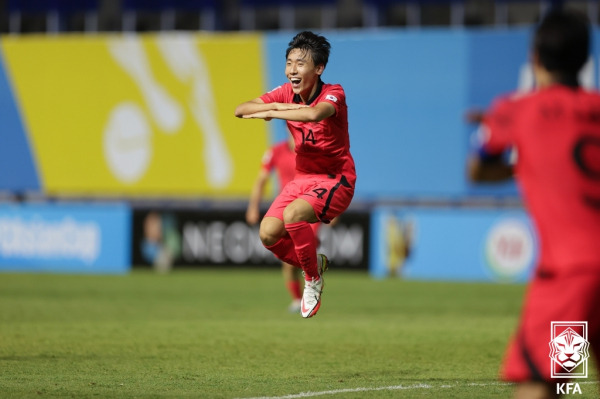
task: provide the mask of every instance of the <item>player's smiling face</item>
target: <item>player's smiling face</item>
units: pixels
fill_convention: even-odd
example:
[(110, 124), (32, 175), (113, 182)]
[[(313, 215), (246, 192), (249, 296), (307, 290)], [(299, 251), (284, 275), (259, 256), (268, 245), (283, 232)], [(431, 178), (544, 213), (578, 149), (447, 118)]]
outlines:
[(315, 66), (311, 56), (310, 52), (300, 49), (293, 49), (289, 52), (286, 64), (285, 73), (292, 86), (293, 92), (300, 95), (305, 103), (314, 93), (316, 89), (318, 80), (324, 69), (324, 65)]

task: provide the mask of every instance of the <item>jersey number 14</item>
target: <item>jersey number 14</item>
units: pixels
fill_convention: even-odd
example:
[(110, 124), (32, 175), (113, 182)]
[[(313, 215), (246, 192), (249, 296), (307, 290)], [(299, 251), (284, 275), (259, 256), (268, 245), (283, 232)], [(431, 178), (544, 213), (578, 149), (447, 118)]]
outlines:
[(305, 131), (302, 131), (302, 141), (304, 145), (307, 142), (309, 142), (313, 144), (314, 145), (316, 144), (316, 140), (313, 133), (312, 129), (309, 129), (307, 134)]

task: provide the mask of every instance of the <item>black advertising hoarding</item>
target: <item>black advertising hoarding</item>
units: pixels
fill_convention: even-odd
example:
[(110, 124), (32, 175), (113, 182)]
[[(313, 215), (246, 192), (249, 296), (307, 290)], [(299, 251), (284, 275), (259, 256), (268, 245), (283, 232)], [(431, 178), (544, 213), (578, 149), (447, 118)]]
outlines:
[[(143, 209), (134, 209), (133, 222), (132, 256), (134, 266), (152, 266), (160, 270), (167, 270), (173, 267), (255, 266), (277, 265), (281, 264), (261, 243), (258, 236), (258, 226), (250, 226), (244, 222), (245, 210), (226, 210), (210, 211), (169, 209), (165, 210)], [(368, 266), (370, 217), (367, 212), (347, 211), (334, 226), (322, 225), (319, 231), (320, 244), (319, 251), (326, 254), (336, 268), (368, 270)]]

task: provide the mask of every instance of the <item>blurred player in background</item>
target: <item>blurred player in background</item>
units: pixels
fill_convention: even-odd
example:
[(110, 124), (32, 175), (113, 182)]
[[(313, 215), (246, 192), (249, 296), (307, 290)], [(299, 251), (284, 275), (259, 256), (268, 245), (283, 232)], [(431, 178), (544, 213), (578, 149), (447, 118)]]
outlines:
[(237, 117), (269, 120), (273, 118), (286, 120), (288, 128), (294, 138), (296, 155), (296, 176), (275, 199), (260, 225), (260, 237), (263, 244), (281, 260), (302, 269), (306, 278), (301, 304), (301, 315), (306, 318), (314, 316), (320, 308), (323, 285), (322, 273), (327, 269), (328, 261), (325, 255), (316, 253), (316, 240), (310, 224), (321, 222), (328, 223), (348, 207), (353, 197), (356, 177), (354, 162), (350, 152), (346, 102), (344, 90), (340, 85), (323, 83), (321, 76), (328, 62), (330, 45), (325, 37), (306, 31), (296, 35), (287, 47), (285, 72), (288, 82), (255, 99), (239, 104), (235, 111)]
[[(246, 214), (246, 220), (248, 224), (253, 225), (257, 224), (260, 220), (260, 205), (262, 201), (265, 187), (272, 173), (275, 172), (278, 179), (278, 186), (280, 191), (284, 188), (287, 183), (294, 179), (295, 171), (295, 155), (293, 138), (290, 134), (288, 141), (283, 141), (274, 145), (266, 151), (262, 159), (261, 168), (254, 184), (251, 194)], [(292, 313), (296, 313), (300, 312), (300, 306), (302, 295), (302, 277), (299, 268), (293, 266), (286, 262), (282, 262), (282, 271), (285, 284), (288, 291), (293, 301), (287, 309)], [(315, 237), (318, 241), (318, 228), (321, 223), (310, 224), (313, 229)]]
[(590, 28), (584, 17), (572, 11), (556, 9), (548, 13), (537, 28), (533, 39), (531, 55), (537, 88), (532, 93), (505, 97), (496, 100), (490, 111), (481, 115), (480, 152), (470, 160), (470, 176), (477, 180), (498, 180), (511, 176), (513, 168), (505, 163), (502, 153), (511, 147), (517, 151), (514, 172), (527, 207), (536, 227), (540, 243), (540, 257), (527, 292), (518, 329), (509, 346), (502, 370), (502, 379), (519, 383), (515, 392), (515, 398), (556, 398), (556, 382), (566, 382), (552, 379), (549, 345), (551, 321), (587, 321), (589, 342), (598, 359), (600, 352), (600, 238), (600, 93), (583, 90), (579, 85), (578, 73), (589, 58)]

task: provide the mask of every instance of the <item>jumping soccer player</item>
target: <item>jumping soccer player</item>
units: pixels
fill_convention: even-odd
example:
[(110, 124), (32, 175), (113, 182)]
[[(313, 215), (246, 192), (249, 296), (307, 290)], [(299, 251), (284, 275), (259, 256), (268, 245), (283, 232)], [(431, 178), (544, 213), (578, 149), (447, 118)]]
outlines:
[[(256, 225), (260, 220), (260, 204), (264, 194), (264, 190), (269, 179), (273, 172), (277, 175), (280, 192), (285, 185), (293, 179), (295, 174), (295, 161), (296, 155), (294, 149), (294, 142), (291, 134), (288, 140), (275, 144), (268, 149), (263, 156), (261, 163), (261, 167), (252, 189), (246, 213), (246, 220), (249, 225)], [(288, 308), (289, 312), (294, 313), (299, 313), (301, 308), (302, 288), (302, 283), (303, 279), (300, 272), (300, 269), (282, 261), (282, 273), (286, 287), (292, 299), (292, 301)], [(318, 243), (318, 229), (321, 223), (313, 223), (311, 227)]]
[(518, 329), (508, 348), (502, 371), (502, 379), (518, 383), (515, 398), (556, 398), (556, 382), (552, 377), (549, 343), (551, 339), (551, 322), (556, 321), (587, 321), (589, 342), (597, 358), (600, 353), (600, 235), (600, 93), (583, 90), (578, 83), (577, 75), (589, 57), (590, 29), (586, 19), (574, 12), (554, 10), (548, 13), (537, 28), (533, 39), (531, 55), (537, 88), (534, 92), (497, 99), (490, 111), (482, 116), (480, 152), (470, 162), (471, 176), (478, 180), (495, 179), (508, 176), (510, 169), (503, 160), (502, 152), (510, 148), (516, 149), (514, 172), (529, 212), (535, 224), (540, 243), (540, 256), (526, 296)]
[(306, 318), (314, 316), (320, 308), (323, 285), (322, 273), (328, 268), (327, 256), (316, 253), (316, 241), (310, 224), (320, 222), (327, 223), (347, 209), (353, 197), (356, 178), (354, 161), (350, 153), (346, 100), (343, 88), (338, 84), (326, 84), (320, 79), (329, 59), (330, 45), (325, 37), (306, 31), (296, 35), (287, 47), (285, 72), (288, 82), (255, 99), (240, 104), (234, 112), (237, 117), (269, 120), (273, 118), (286, 120), (288, 128), (294, 139), (296, 155), (296, 176), (275, 199), (261, 223), (259, 232), (262, 243), (281, 260), (302, 269), (305, 277), (305, 285), (301, 305), (301, 315)]

